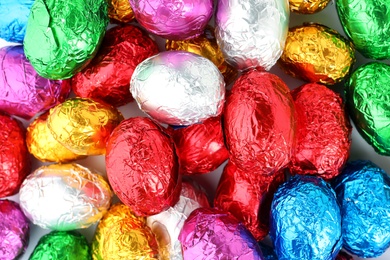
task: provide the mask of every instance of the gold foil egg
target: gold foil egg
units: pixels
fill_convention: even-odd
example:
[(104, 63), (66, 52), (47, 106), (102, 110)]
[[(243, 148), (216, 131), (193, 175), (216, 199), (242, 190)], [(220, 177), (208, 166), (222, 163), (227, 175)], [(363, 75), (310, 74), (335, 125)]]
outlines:
[(300, 26), (294, 27), (289, 30), (284, 51), (278, 63), (286, 73), (309, 82), (314, 82), (332, 85), (341, 81), (348, 75), (355, 61), (355, 51), (353, 45), (336, 31), (320, 24), (311, 23)]
[(143, 217), (137, 217), (131, 212), (130, 208), (122, 203), (113, 205), (99, 223), (92, 241), (92, 256), (94, 260), (119, 260), (126, 259), (141, 260), (158, 259), (158, 245), (155, 237), (150, 228), (146, 226), (146, 219)]
[(318, 12), (322, 10), (327, 6), (330, 1), (331, 0), (289, 0), (289, 6), (291, 11), (296, 13), (307, 14), (312, 14)]
[(45, 162), (54, 162), (61, 163), (68, 162), (79, 159), (83, 158), (84, 156), (75, 154), (57, 141), (55, 139), (47, 126), (47, 119), (49, 112), (43, 114), (38, 117), (31, 123), (27, 129), (26, 137), (26, 141), (29, 152), (35, 157), (39, 160)]
[(51, 109), (47, 121), (48, 127), (56, 140), (73, 152), (80, 155), (98, 155), (105, 154), (106, 143), (112, 131), (123, 119), (122, 114), (113, 106), (100, 102), (85, 98), (74, 98), (66, 101)]
[(135, 19), (134, 13), (131, 7), (129, 0), (108, 0), (108, 15), (111, 20), (111, 21), (115, 22), (128, 23)]

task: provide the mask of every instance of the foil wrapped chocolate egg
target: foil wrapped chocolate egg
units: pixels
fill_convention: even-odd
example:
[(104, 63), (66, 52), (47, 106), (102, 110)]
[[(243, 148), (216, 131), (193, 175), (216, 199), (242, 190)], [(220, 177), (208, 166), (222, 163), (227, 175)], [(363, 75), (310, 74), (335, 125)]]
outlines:
[(137, 102), (140, 109), (159, 122), (172, 125), (189, 125), (200, 122), (210, 117), (218, 116), (222, 112), (225, 94), (225, 83), (222, 75), (216, 66), (209, 60), (203, 57), (189, 52), (181, 51), (166, 51), (158, 54), (145, 60), (137, 66), (133, 74), (130, 84), (130, 91)]
[(242, 1), (230, 0), (217, 0), (216, 22), (216, 38), (227, 62), (236, 68), (240, 70), (259, 67), (268, 70), (276, 63), (283, 51), (288, 29), (289, 17), (289, 7), (288, 0), (246, 0)]
[(322, 10), (327, 6), (330, 1), (331, 0), (289, 0), (289, 6), (291, 11), (294, 12), (302, 14), (311, 14), (316, 13)]
[(28, 220), (20, 208), (19, 204), (13, 201), (7, 200), (0, 200), (0, 259), (5, 260), (10, 260), (17, 259), (20, 255), (24, 253), (27, 248), (29, 241), (30, 229)]
[(157, 44), (145, 33), (140, 29), (132, 25), (115, 26), (108, 30), (105, 35), (102, 43), (97, 54), (88, 66), (71, 78), (70, 82), (73, 90), (77, 96), (85, 98), (91, 98), (103, 101), (117, 107), (132, 101), (132, 97), (129, 90), (131, 77), (137, 65), (147, 58), (158, 53)]
[(232, 88), (231, 93), (227, 96), (224, 113), (224, 131), (227, 145), (230, 155), (230, 159), (236, 166), (245, 171), (252, 172), (261, 175), (271, 175), (283, 168), (289, 163), (292, 152), (295, 133), (294, 105), (289, 89), (279, 77), (271, 73), (252, 70), (241, 75), (235, 82)]
[(367, 58), (372, 59), (390, 59), (390, 38), (389, 40), (390, 29), (389, 25), (390, 21), (390, 14), (388, 11), (388, 1), (362, 0), (358, 4), (353, 0), (337, 0), (336, 3), (337, 12), (341, 23), (346, 34), (351, 40), (358, 51)]
[(54, 259), (59, 260), (91, 260), (91, 250), (87, 240), (83, 235), (75, 231), (53, 231), (41, 237), (36, 246), (29, 259), (30, 260)]
[(31, 162), (25, 140), (25, 131), (21, 123), (17, 120), (4, 114), (0, 113), (0, 190), (0, 198), (10, 196), (16, 194), (19, 190), (21, 184), (31, 170)]
[(336, 192), (338, 201), (341, 209), (342, 223), (343, 246), (345, 250), (359, 257), (366, 258), (373, 258), (378, 257), (384, 253), (390, 246), (390, 178), (386, 172), (370, 161), (353, 161), (348, 163), (341, 174), (333, 180), (332, 184)]
[(390, 137), (388, 129), (390, 118), (388, 106), (390, 98), (388, 94), (390, 90), (390, 66), (386, 64), (375, 62), (362, 65), (355, 70), (345, 84), (345, 95), (350, 116), (354, 122), (357, 129), (363, 138), (374, 148), (377, 153), (390, 156)]
[(35, 0), (29, 16), (24, 42), (24, 49), (27, 57), (38, 74), (46, 78), (53, 79), (65, 79), (71, 77), (85, 67), (94, 56), (103, 37), (109, 21), (107, 13), (107, 0), (74, 0), (70, 2), (61, 0)]
[(105, 154), (106, 150), (106, 143), (112, 131), (123, 119), (122, 114), (114, 107), (102, 102), (87, 98), (71, 98), (51, 109), (47, 121), (47, 125), (51, 133), (58, 142), (74, 153), (80, 155), (98, 155)]
[(22, 184), (20, 191), (20, 204), (23, 211), (32, 223), (43, 228), (64, 231), (82, 228), (86, 228), (95, 223), (104, 215), (110, 206), (112, 194), (110, 187), (103, 177), (78, 164), (52, 164), (47, 166), (42, 166), (29, 175)]
[(284, 71), (291, 76), (296, 77), (309, 82), (314, 82), (332, 85), (342, 81), (350, 72), (355, 62), (354, 46), (336, 31), (320, 24), (311, 23), (307, 23), (300, 26), (290, 28), (288, 34), (284, 51), (279, 60), (279, 64)]
[(145, 260), (160, 259), (159, 256), (158, 245), (155, 236), (148, 226), (146, 226), (146, 219), (143, 217), (136, 217), (130, 208), (123, 204), (114, 204), (109, 210), (98, 224), (92, 243), (92, 258), (95, 260), (109, 260), (132, 259), (140, 259)]
[(133, 212), (138, 216), (150, 216), (161, 212), (176, 204), (179, 198), (181, 186), (181, 179), (178, 172), (178, 165), (177, 158), (174, 151), (174, 146), (169, 136), (164, 133), (160, 127), (149, 118), (135, 117), (123, 121), (112, 133), (107, 145), (106, 164), (107, 175), (110, 183), (115, 193), (123, 203), (130, 207)]
[(112, 23), (128, 23), (133, 21), (135, 17), (134, 13), (131, 7), (129, 0), (108, 0), (108, 15)]
[(188, 39), (200, 35), (213, 15), (213, 0), (163, 0), (130, 0), (130, 3), (135, 14), (137, 21), (148, 31), (167, 39), (178, 40)]
[(328, 180), (340, 174), (349, 156), (349, 152), (351, 144), (351, 135), (352, 129), (348, 117), (344, 109), (343, 99), (337, 94), (323, 85), (316, 83), (311, 83), (300, 86), (292, 91), (292, 95), (296, 112), (297, 129), (295, 143), (295, 147), (289, 167), (291, 173), (296, 174), (301, 174), (316, 175)]
[(36, 114), (45, 111), (62, 102), (67, 98), (70, 92), (70, 85), (64, 81), (58, 81), (46, 79), (38, 75), (27, 59), (23, 50), (23, 46), (8, 46), (0, 49), (0, 110), (9, 114), (21, 117), (25, 119), (30, 119)]
[(335, 259), (340, 250), (342, 245), (341, 216), (340, 210), (335, 193), (329, 184), (325, 182), (322, 178), (311, 176), (296, 175), (279, 187), (274, 196), (271, 207), (270, 223), (271, 221), (270, 233), (278, 259), (310, 259), (314, 260), (325, 259)]
[(6, 0), (0, 2), (0, 38), (1, 38), (9, 42), (14, 42), (23, 43), (24, 37), (25, 36), (27, 23), (31, 8), (35, 0)]
[(219, 210), (211, 208), (198, 208), (192, 212), (185, 222), (179, 237), (179, 239), (182, 244), (183, 255), (184, 259), (220, 259), (222, 256), (227, 259), (263, 260), (262, 254), (257, 242), (245, 226), (229, 213)]

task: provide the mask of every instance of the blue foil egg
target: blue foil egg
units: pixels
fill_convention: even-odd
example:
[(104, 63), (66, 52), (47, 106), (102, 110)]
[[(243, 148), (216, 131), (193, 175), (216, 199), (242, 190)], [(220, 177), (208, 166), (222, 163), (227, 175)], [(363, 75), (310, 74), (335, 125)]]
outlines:
[(271, 218), (270, 235), (273, 241), (276, 254), (280, 260), (320, 260), (328, 260), (335, 259), (342, 246), (341, 227), (341, 216), (340, 211), (335, 194), (330, 185), (320, 178), (312, 176), (304, 176), (296, 175), (288, 181), (280, 186), (275, 195), (271, 207)]
[(348, 162), (341, 175), (334, 179), (332, 184), (336, 192), (340, 206), (342, 218), (343, 247), (351, 253), (363, 258), (377, 257), (383, 254), (390, 245), (390, 179), (386, 172), (370, 161), (359, 161)]

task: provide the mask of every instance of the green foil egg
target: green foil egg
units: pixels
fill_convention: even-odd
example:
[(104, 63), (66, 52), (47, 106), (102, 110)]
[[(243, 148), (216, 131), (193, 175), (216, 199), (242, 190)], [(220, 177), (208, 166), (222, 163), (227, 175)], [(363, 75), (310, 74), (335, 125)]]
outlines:
[(390, 58), (390, 0), (337, 0), (336, 3), (337, 10), (340, 20), (345, 32), (354, 44), (358, 51), (367, 58), (374, 59), (386, 59)]
[(95, 55), (102, 39), (109, 21), (107, 10), (107, 0), (35, 0), (29, 16), (24, 43), (25, 54), (38, 74), (46, 78), (53, 79), (62, 79), (69, 78), (84, 68)]
[(390, 106), (390, 66), (379, 62), (373, 62), (361, 66), (353, 72), (345, 86), (345, 94), (350, 115), (357, 129), (365, 140), (374, 148), (377, 153), (390, 156)]

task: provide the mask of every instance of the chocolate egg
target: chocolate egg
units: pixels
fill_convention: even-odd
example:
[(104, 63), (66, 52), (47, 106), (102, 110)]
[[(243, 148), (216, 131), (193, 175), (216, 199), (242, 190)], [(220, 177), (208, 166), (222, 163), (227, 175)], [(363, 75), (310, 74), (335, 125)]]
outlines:
[(1, 1), (0, 6), (0, 38), (7, 40), (5, 41), (23, 43), (24, 37), (25, 36), (27, 23), (31, 8), (35, 0), (18, 0), (14, 1)]
[(330, 1), (331, 0), (289, 0), (289, 6), (291, 11), (294, 12), (304, 14), (312, 14), (318, 12), (322, 10), (327, 6)]
[(112, 23), (128, 23), (134, 20), (135, 16), (130, 4), (129, 0), (108, 0), (108, 15)]

